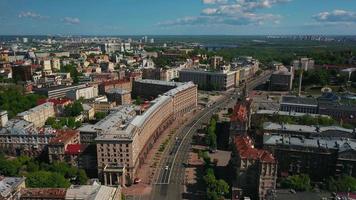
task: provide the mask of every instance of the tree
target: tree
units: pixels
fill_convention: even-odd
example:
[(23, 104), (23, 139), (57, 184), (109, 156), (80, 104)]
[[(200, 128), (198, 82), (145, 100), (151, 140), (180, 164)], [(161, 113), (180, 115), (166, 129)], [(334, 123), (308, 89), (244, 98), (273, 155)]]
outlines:
[(78, 184), (83, 185), (87, 183), (88, 179), (88, 178), (84, 170), (83, 169), (79, 169), (77, 173), (77, 180)]
[(139, 96), (137, 96), (137, 97), (134, 103), (136, 104), (134, 105), (141, 105), (143, 102), (142, 98)]
[(80, 82), (79, 81), (79, 76), (80, 76), (83, 74), (78, 72), (80, 71), (78, 71), (76, 66), (74, 65), (76, 64), (69, 64), (67, 65), (62, 66), (60, 71), (62, 71), (60, 72), (70, 73), (71, 77), (73, 78), (73, 82), (76, 83)]
[(223, 196), (229, 193), (229, 186), (226, 181), (225, 181), (221, 179), (219, 179), (216, 183), (216, 192), (219, 196)]
[(16, 176), (18, 172), (18, 168), (16, 167), (15, 163), (4, 159), (1, 159), (0, 162), (0, 173), (1, 175), (10, 176)]
[(64, 111), (66, 116), (69, 117), (75, 117), (81, 114), (82, 111), (83, 113), (83, 109), (84, 110), (81, 102), (79, 101), (74, 101), (72, 104), (65, 106), (65, 110)]
[(70, 186), (70, 182), (61, 175), (57, 173), (53, 172), (42, 171), (38, 171), (36, 172), (30, 173), (26, 179), (26, 184), (28, 187), (41, 188), (67, 188)]
[(305, 174), (300, 174), (302, 175), (296, 175), (287, 177), (286, 179), (282, 180), (281, 185), (283, 188), (287, 188), (294, 189), (298, 191), (307, 191), (311, 189), (310, 180), (309, 176)]
[(356, 178), (354, 178), (350, 176), (342, 176), (340, 177), (341, 178), (335, 179), (332, 177), (329, 178), (327, 182), (327, 188), (329, 191), (336, 192), (345, 192), (356, 191)]
[(96, 112), (95, 115), (94, 114), (96, 120), (98, 121), (106, 117), (107, 114), (104, 112)]

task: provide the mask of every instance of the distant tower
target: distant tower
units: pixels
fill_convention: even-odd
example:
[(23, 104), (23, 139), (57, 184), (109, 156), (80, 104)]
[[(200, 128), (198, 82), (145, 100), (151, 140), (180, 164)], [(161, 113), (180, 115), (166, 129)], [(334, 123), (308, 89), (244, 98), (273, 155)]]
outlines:
[(7, 111), (0, 111), (0, 127), (4, 127), (8, 121), (8, 115)]

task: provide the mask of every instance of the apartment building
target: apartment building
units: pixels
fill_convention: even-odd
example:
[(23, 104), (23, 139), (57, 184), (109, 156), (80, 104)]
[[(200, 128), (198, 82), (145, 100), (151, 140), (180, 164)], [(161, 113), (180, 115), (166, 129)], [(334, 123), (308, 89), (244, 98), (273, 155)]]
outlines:
[(117, 88), (125, 90), (131, 92), (132, 90), (132, 84), (130, 80), (113, 80), (111, 81), (106, 81), (98, 85), (99, 94), (101, 95), (105, 95), (110, 89)]
[(93, 86), (85, 86), (87, 87), (79, 88), (72, 90), (68, 91), (66, 95), (69, 99), (74, 100), (79, 100), (80, 98), (89, 99), (93, 98), (98, 96), (98, 88), (97, 88)]
[(264, 149), (271, 151), (278, 161), (278, 176), (285, 176), (304, 173), (304, 174), (308, 174), (313, 181), (321, 181), (325, 179), (325, 177), (332, 176), (341, 176), (343, 173), (351, 176), (356, 176), (356, 142), (352, 140), (340, 138), (321, 138), (317, 137), (313, 138), (308, 138), (301, 136), (288, 136), (281, 134), (272, 134), (268, 135), (264, 135), (263, 142)]
[(30, 109), (21, 113), (17, 114), (17, 117), (21, 119), (25, 120), (34, 124), (35, 127), (41, 127), (45, 125), (45, 123), (49, 117), (53, 117), (55, 116), (54, 103), (50, 102), (46, 102), (48, 103), (45, 103)]
[(123, 185), (133, 181), (136, 175), (138, 169), (143, 163), (148, 152), (161, 133), (171, 124), (176, 117), (194, 109), (197, 104), (197, 87), (191, 81), (190, 83), (180, 84), (175, 88), (163, 94), (149, 103), (143, 113), (133, 105), (125, 105), (117, 107), (112, 113), (95, 125), (86, 125), (80, 128), (81, 137), (91, 138), (96, 135), (97, 154), (98, 170), (99, 176), (106, 185)]
[(86, 86), (86, 84), (81, 84), (77, 85), (63, 86), (59, 86), (40, 88), (34, 88), (33, 90), (36, 94), (43, 95), (49, 98), (64, 98), (69, 91), (74, 90), (81, 88), (85, 88)]
[(199, 88), (205, 90), (227, 90), (234, 87), (238, 86), (240, 78), (238, 78), (238, 74), (237, 71), (209, 71), (197, 70), (186, 69), (179, 71), (179, 81), (183, 82), (187, 82), (191, 81), (198, 85)]
[[(66, 157), (67, 147), (72, 144), (79, 144), (80, 142), (80, 138), (79, 131), (75, 130), (58, 130), (57, 132), (57, 136), (51, 139), (48, 145), (48, 154), (49, 162), (51, 163), (57, 161), (63, 162), (68, 161), (71, 159)], [(75, 163), (71, 163), (71, 164), (75, 166)]]
[(56, 136), (56, 130), (49, 128), (36, 128), (33, 123), (23, 120), (17, 119), (13, 119), (8, 121), (4, 128), (0, 128), (0, 149), (10, 155), (23, 155), (36, 156), (42, 153), (45, 148), (51, 139)]

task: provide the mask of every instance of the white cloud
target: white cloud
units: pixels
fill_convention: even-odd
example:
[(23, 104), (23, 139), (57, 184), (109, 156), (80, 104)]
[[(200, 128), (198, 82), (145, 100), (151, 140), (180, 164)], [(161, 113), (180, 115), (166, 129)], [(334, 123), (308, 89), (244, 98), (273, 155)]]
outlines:
[(267, 13), (257, 12), (257, 10), (262, 9), (269, 8), (277, 4), (284, 3), (292, 0), (203, 0), (203, 3), (210, 5), (206, 8), (204, 8), (199, 16), (195, 16), (185, 17), (175, 20), (168, 21), (158, 24), (163, 25), (200, 25), (211, 24), (238, 25), (244, 25), (253, 24), (260, 25), (269, 22), (276, 24), (280, 23), (281, 16), (277, 14), (273, 14)]
[(226, 3), (229, 1), (227, 0), (203, 0), (203, 3), (206, 4), (221, 4)]
[(48, 18), (47, 16), (43, 16), (35, 12), (29, 11), (23, 11), (18, 14), (18, 18), (26, 18), (37, 19), (41, 19)]
[(356, 23), (356, 12), (343, 10), (334, 10), (330, 12), (321, 12), (313, 16), (314, 19), (319, 22), (349, 22)]
[(80, 19), (75, 17), (64, 17), (61, 21), (67, 24), (80, 24)]

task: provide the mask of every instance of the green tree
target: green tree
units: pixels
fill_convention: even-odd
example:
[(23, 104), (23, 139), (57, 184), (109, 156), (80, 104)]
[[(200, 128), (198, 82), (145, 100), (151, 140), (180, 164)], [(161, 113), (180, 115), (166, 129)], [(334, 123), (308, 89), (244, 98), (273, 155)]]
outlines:
[(104, 112), (96, 112), (95, 115), (95, 119), (99, 121), (100, 120), (106, 117), (107, 114)]
[(356, 191), (356, 178), (349, 176), (341, 176), (340, 178), (336, 179), (332, 178), (332, 177), (328, 179), (327, 184), (328, 190), (334, 192), (345, 192)]
[(282, 180), (281, 185), (284, 188), (289, 188), (294, 189), (298, 191), (307, 191), (311, 189), (310, 179), (308, 175), (304, 174), (300, 174), (302, 175), (296, 175), (287, 177), (286, 179)]
[(26, 179), (26, 184), (28, 187), (39, 188), (67, 188), (70, 186), (70, 182), (61, 175), (57, 173), (53, 172), (42, 171), (38, 171), (36, 172), (30, 173)]
[(83, 109), (84, 110), (81, 102), (79, 101), (74, 101), (72, 104), (65, 106), (65, 110), (64, 111), (67, 117), (75, 117), (81, 114), (82, 111), (83, 113)]

